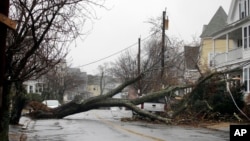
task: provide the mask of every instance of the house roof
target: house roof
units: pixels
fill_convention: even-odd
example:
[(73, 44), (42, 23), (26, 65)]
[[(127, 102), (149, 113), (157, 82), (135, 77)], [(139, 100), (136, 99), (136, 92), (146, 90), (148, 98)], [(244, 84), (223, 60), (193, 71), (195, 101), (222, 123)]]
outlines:
[(200, 36), (201, 38), (212, 37), (211, 35), (215, 32), (221, 29), (227, 25), (227, 17), (228, 17), (226, 13), (222, 7), (220, 6), (219, 8), (213, 17), (210, 21), (208, 25), (205, 25), (202, 33)]
[(199, 48), (201, 47), (197, 46), (193, 47), (194, 46), (184, 46), (184, 51), (185, 61), (185, 65), (186, 69), (193, 70), (197, 69), (196, 67), (198, 59), (199, 52)]

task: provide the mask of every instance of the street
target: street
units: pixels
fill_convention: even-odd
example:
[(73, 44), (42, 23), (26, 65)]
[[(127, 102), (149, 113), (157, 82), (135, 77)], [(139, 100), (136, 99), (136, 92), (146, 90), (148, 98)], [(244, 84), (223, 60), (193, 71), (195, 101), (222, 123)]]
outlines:
[(136, 141), (198, 141), (229, 141), (229, 132), (225, 131), (220, 131), (201, 128), (187, 127), (173, 126), (161, 124), (152, 124), (140, 122), (121, 122), (120, 119), (122, 117), (132, 117), (132, 111), (118, 110), (93, 110), (87, 112), (69, 116), (62, 119), (38, 120), (30, 122), (28, 127), (25, 132), (26, 132), (28, 137), (27, 141), (81, 141), (86, 140), (97, 141), (101, 140), (108, 141), (129, 141), (127, 140)]

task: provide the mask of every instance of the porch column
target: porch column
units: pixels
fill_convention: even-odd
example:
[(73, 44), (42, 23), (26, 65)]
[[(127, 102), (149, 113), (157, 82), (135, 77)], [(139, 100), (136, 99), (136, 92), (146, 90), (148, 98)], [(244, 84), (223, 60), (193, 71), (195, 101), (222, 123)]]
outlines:
[(228, 57), (229, 47), (229, 36), (230, 35), (226, 34), (226, 53), (225, 58), (226, 56), (225, 61), (227, 62), (228, 61)]
[(213, 48), (213, 54), (212, 58), (213, 57), (212, 59), (213, 63), (212, 61), (213, 65), (212, 63), (213, 67), (215, 67), (215, 39), (213, 37), (213, 44), (212, 42)]

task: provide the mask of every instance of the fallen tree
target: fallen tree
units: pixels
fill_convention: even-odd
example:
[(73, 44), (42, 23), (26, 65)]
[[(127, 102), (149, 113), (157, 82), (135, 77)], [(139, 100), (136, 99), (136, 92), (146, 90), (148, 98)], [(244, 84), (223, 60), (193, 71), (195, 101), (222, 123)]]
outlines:
[[(165, 123), (171, 123), (171, 120), (184, 111), (193, 106), (199, 99), (194, 98), (203, 94), (199, 94), (199, 89), (203, 89), (203, 85), (208, 85), (205, 83), (209, 80), (213, 82), (215, 77), (219, 76), (223, 76), (226, 72), (214, 72), (200, 79), (195, 85), (190, 86), (178, 86), (168, 87), (160, 91), (150, 93), (142, 97), (135, 99), (129, 100), (131, 99), (117, 99), (111, 98), (115, 95), (120, 92), (126, 87), (136, 82), (142, 78), (145, 74), (142, 74), (133, 79), (122, 84), (115, 89), (103, 95), (98, 96), (89, 98), (90, 99), (84, 100), (81, 96), (77, 97), (72, 101), (54, 109), (45, 110), (41, 109), (37, 109), (29, 114), (32, 118), (40, 119), (38, 118), (62, 118), (70, 115), (87, 111), (92, 109), (96, 109), (100, 107), (114, 107), (112, 106), (126, 107), (132, 110), (138, 114), (142, 116), (161, 121)], [(193, 87), (192, 92), (184, 96), (184, 99), (180, 102), (179, 106), (175, 110), (172, 116), (169, 116), (168, 118), (148, 112), (137, 107), (137, 105), (144, 103), (145, 101), (149, 101), (157, 99), (166, 96), (170, 96), (174, 91), (186, 88)], [(206, 105), (205, 111), (213, 111), (214, 105), (202, 98), (200, 101)], [(219, 78), (217, 83), (225, 83)], [(201, 111), (202, 112), (205, 110), (203, 109)], [(196, 113), (201, 113), (199, 111)]]
[[(172, 119), (165, 118), (148, 112), (140, 109), (136, 105), (142, 104), (143, 102), (153, 100), (168, 95), (175, 89), (177, 89), (177, 87), (172, 88), (168, 88), (164, 90), (158, 92), (154, 92), (140, 98), (131, 100), (127, 99), (117, 99), (111, 98), (115, 95), (120, 92), (127, 86), (132, 84), (140, 79), (145, 75), (143, 73), (135, 78), (122, 84), (115, 89), (111, 91), (106, 94), (97, 96), (96, 97), (92, 97), (86, 100), (83, 100), (83, 98), (79, 96), (74, 99), (74, 100), (59, 107), (54, 109), (45, 110), (44, 108), (38, 108), (33, 111), (28, 115), (30, 116), (37, 119), (42, 118), (62, 118), (66, 116), (78, 113), (83, 112), (101, 107), (123, 106), (128, 108), (134, 111), (140, 115), (161, 121), (166, 123), (170, 123)], [(178, 89), (180, 88), (179, 86)], [(39, 106), (42, 107), (44, 106)]]

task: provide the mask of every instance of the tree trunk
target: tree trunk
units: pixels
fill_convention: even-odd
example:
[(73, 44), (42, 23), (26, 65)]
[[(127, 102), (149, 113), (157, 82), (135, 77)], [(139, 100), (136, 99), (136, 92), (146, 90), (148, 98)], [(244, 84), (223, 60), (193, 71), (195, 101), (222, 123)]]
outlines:
[(15, 95), (13, 96), (13, 100), (12, 107), (11, 111), (10, 124), (16, 125), (19, 124), (19, 121), (21, 117), (22, 111), (25, 105), (26, 101), (24, 90), (23, 85), (22, 87), (22, 82), (15, 82)]
[[(171, 120), (148, 112), (137, 107), (137, 105), (138, 105), (146, 101), (148, 101), (160, 98), (165, 96), (171, 94), (174, 90), (183, 88), (185, 87), (178, 87), (168, 88), (168, 89), (157, 92), (152, 93), (137, 99), (132, 100), (124, 99), (118, 99), (110, 98), (114, 95), (117, 94), (118, 89), (119, 89), (123, 88), (121, 86), (119, 87), (113, 91), (112, 91), (107, 94), (91, 98), (84, 101), (83, 99), (79, 98), (72, 101), (57, 108), (53, 109), (50, 111), (37, 110), (30, 114), (31, 117), (36, 118), (62, 118), (66, 116), (78, 113), (83, 112), (101, 107), (111, 107), (115, 106), (122, 107), (120, 106), (126, 107), (134, 111), (140, 115), (161, 121), (166, 123), (170, 123), (172, 121)], [(124, 86), (125, 88), (125, 85), (121, 85)]]
[(0, 140), (3, 141), (8, 141), (9, 127), (9, 108), (10, 102), (9, 104), (10, 100), (9, 98), (10, 86), (11, 84), (9, 82), (5, 82), (3, 86), (3, 90), (2, 103), (2, 107), (0, 109)]
[[(141, 76), (138, 76), (138, 77), (132, 80), (126, 82), (115, 89), (103, 95), (92, 97), (86, 100), (80, 97), (72, 101), (57, 108), (53, 109), (49, 111), (38, 110), (30, 115), (34, 118), (62, 118), (66, 116), (78, 113), (83, 112), (101, 107), (112, 107), (116, 106), (119, 107), (123, 106), (128, 108), (145, 117), (162, 121), (166, 123), (170, 123), (172, 119), (165, 118), (152, 114), (137, 107), (137, 105), (144, 103), (144, 102), (153, 100), (158, 99), (165, 96), (170, 96), (174, 91), (190, 87), (191, 86), (181, 86), (169, 87), (163, 90), (157, 92), (153, 92), (139, 98), (130, 100), (128, 99), (115, 99), (111, 97), (118, 93), (122, 90), (122, 89), (140, 79)], [(199, 93), (198, 88), (202, 88), (202, 87), (206, 81), (211, 79), (214, 76), (224, 74), (221, 72), (219, 73), (217, 72), (208, 75), (200, 80), (197, 84), (193, 86), (193, 91), (189, 94), (185, 95), (184, 100), (182, 103), (182, 105), (178, 107), (178, 109), (174, 111), (172, 118), (173, 118), (184, 111), (184, 110), (188, 108), (188, 106), (192, 105), (195, 100), (195, 93), (199, 95)], [(206, 106), (210, 109), (209, 105)]]

